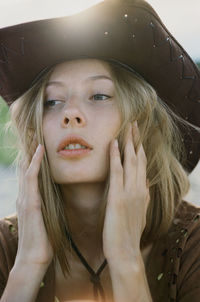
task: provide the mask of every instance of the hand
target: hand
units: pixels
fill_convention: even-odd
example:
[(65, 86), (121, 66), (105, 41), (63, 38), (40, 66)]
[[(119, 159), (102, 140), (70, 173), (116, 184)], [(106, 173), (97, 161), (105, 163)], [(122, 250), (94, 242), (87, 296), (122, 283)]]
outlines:
[(124, 162), (122, 167), (118, 145), (114, 145), (114, 139), (111, 143), (110, 158), (110, 183), (103, 232), (103, 246), (104, 254), (108, 261), (119, 260), (129, 260), (140, 253), (140, 242), (141, 236), (146, 224), (146, 213), (150, 198), (148, 183), (146, 179), (146, 166), (147, 162), (145, 152), (141, 143), (136, 153), (135, 146), (139, 139), (139, 130), (136, 122), (133, 126), (129, 125), (129, 129), (126, 136), (126, 143), (124, 153)]
[(41, 198), (38, 185), (38, 176), (42, 160), (44, 153), (44, 147), (40, 145), (37, 148), (37, 149), (32, 158), (30, 165), (25, 162), (21, 165), (20, 169), (19, 186), (19, 192), (17, 200), (18, 228), (19, 240), (18, 245), (18, 249), (17, 253), (16, 262), (22, 264), (38, 265), (45, 266), (49, 265), (52, 259), (53, 255), (52, 248), (48, 239), (45, 227), (41, 210)]

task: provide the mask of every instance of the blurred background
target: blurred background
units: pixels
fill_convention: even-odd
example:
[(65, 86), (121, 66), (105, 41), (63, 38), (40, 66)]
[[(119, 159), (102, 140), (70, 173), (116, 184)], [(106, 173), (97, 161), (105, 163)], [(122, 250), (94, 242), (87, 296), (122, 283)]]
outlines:
[[(169, 30), (175, 37), (200, 67), (200, 17), (199, 19), (200, 4), (200, 0), (170, 0), (166, 1), (154, 0), (147, 1), (153, 6)], [(25, 0), (0, 0), (0, 28), (15, 24), (26, 22), (32, 20), (36, 20), (73, 14), (82, 10), (96, 3), (101, 2), (101, 0)], [(10, 119), (8, 107), (0, 96), (0, 218), (15, 212), (15, 203), (18, 191), (18, 184), (14, 160), (16, 156), (16, 151), (14, 147), (16, 137), (9, 131), (5, 132), (5, 125)], [(200, 206), (200, 161), (196, 168), (189, 176), (191, 188), (185, 199), (199, 206)]]

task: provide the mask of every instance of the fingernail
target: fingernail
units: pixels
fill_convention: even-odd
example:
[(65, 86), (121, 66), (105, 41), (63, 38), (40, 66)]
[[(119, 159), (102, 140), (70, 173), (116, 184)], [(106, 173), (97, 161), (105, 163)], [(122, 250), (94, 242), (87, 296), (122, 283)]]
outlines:
[(118, 140), (116, 138), (114, 141), (114, 147), (118, 148)]
[(134, 126), (137, 127), (138, 127), (137, 120), (134, 122)]
[(36, 150), (37, 153), (40, 149), (41, 147), (41, 144), (39, 144)]

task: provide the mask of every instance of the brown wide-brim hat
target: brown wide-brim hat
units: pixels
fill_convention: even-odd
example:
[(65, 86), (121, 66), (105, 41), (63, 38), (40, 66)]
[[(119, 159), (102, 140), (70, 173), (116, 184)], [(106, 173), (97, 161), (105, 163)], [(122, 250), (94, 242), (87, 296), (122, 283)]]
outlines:
[[(111, 59), (117, 61), (134, 70), (153, 86), (162, 100), (177, 114), (194, 125), (200, 127), (200, 71), (190, 57), (169, 32), (163, 24), (157, 14), (145, 0), (107, 0), (75, 15), (31, 22), (0, 29), (0, 95), (10, 104), (27, 90), (41, 71), (63, 61), (83, 57), (93, 57), (101, 59)], [(187, 161), (182, 164), (189, 173), (193, 170), (200, 158), (200, 132), (193, 129), (189, 132), (181, 127), (183, 138), (187, 151)]]

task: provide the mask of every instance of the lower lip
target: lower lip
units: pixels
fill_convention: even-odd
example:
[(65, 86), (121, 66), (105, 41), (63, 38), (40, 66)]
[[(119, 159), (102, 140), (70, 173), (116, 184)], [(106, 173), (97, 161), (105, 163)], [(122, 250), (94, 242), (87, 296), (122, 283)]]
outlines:
[(59, 155), (64, 158), (70, 158), (79, 157), (89, 154), (91, 151), (91, 149), (80, 149), (68, 150), (70, 149), (66, 150), (67, 149), (63, 150), (62, 150), (58, 152)]

